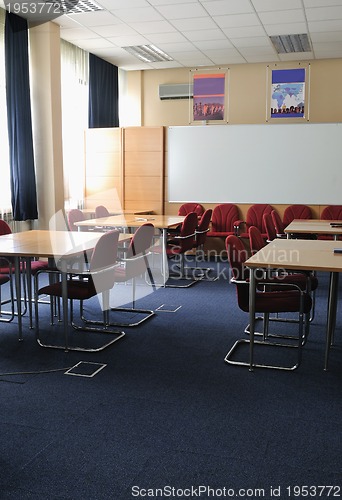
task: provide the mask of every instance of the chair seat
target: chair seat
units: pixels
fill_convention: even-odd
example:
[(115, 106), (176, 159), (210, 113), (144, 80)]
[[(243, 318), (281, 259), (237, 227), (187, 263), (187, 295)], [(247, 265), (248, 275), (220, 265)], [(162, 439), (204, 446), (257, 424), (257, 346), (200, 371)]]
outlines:
[[(96, 295), (96, 290), (93, 284), (89, 287), (89, 281), (75, 280), (67, 280), (67, 290), (68, 298), (74, 300), (85, 300), (90, 298)], [(59, 297), (62, 297), (62, 282), (57, 282), (39, 289), (39, 294), (51, 295)]]
[(210, 231), (207, 233), (207, 237), (216, 237), (225, 238), (231, 235), (234, 235), (234, 231)]
[[(298, 312), (300, 309), (300, 292), (292, 290), (287, 291), (281, 290), (283, 291), (261, 292), (256, 293), (255, 306), (255, 312), (260, 313), (275, 313)], [(304, 299), (303, 312), (305, 313), (309, 312), (312, 305), (312, 301), (309, 295), (305, 294)], [(240, 303), (239, 305), (244, 312), (249, 312), (249, 308), (246, 301), (246, 305)]]

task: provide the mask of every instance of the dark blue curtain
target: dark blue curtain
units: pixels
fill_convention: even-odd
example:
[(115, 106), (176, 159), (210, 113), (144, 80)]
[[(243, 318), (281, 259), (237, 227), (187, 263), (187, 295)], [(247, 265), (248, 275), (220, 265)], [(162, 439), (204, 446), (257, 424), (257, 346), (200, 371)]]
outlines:
[(28, 36), (27, 21), (14, 14), (6, 12), (5, 31), (5, 53), (6, 87), (8, 127), (10, 155), (12, 209), (14, 220), (20, 221), (38, 219), (36, 186), (34, 162), (30, 95), (28, 45)]
[(119, 127), (118, 99), (118, 67), (103, 60), (92, 54), (89, 54), (89, 111), (88, 115), (89, 121), (89, 128), (94, 128)]

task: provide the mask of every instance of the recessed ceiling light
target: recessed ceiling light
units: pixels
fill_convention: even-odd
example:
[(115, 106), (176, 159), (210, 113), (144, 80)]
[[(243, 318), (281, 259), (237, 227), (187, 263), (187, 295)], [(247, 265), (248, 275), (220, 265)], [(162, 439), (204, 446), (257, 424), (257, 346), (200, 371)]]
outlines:
[(65, 6), (65, 11), (66, 11), (71, 14), (84, 13), (99, 11), (104, 10), (103, 8), (94, 1), (92, 0), (62, 0), (59, 2)]
[(154, 45), (141, 45), (139, 46), (133, 46), (121, 47), (125, 50), (136, 57), (145, 62), (156, 62), (169, 61), (173, 61), (173, 58)]
[(270, 36), (271, 41), (275, 48), (278, 54), (287, 53), (311, 52), (312, 50), (309, 38), (307, 34), (294, 34), (292, 35), (288, 35)]

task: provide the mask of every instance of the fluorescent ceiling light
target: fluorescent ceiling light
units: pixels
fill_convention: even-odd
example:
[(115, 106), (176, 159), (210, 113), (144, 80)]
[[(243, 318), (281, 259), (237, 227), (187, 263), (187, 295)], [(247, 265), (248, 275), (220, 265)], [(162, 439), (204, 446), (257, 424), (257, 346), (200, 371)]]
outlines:
[(173, 58), (154, 45), (141, 45), (139, 46), (133, 46), (121, 47), (125, 50), (136, 57), (145, 62), (156, 62), (169, 61), (173, 61)]
[(72, 14), (92, 12), (105, 10), (93, 0), (61, 0), (58, 2), (54, 2), (57, 3), (62, 4), (64, 8), (67, 12)]
[(278, 54), (287, 53), (311, 52), (312, 50), (309, 38), (307, 34), (296, 34), (294, 35), (288, 35), (270, 36), (271, 41), (273, 44)]

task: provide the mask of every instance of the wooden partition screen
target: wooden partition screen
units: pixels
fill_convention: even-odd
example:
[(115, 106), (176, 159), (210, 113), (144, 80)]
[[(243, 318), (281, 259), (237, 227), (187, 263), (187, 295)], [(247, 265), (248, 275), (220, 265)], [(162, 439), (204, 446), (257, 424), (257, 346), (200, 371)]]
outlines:
[(124, 177), (124, 209), (129, 210), (133, 209), (140, 210), (150, 210), (157, 214), (163, 214), (164, 196), (164, 127), (130, 127), (123, 130), (123, 155)]
[(106, 128), (88, 129), (85, 134), (85, 175), (86, 193), (85, 208), (94, 208), (98, 205), (103, 205), (112, 210), (122, 208), (126, 210), (152, 211), (157, 214), (163, 214), (164, 198), (164, 127), (130, 127), (128, 128)]

